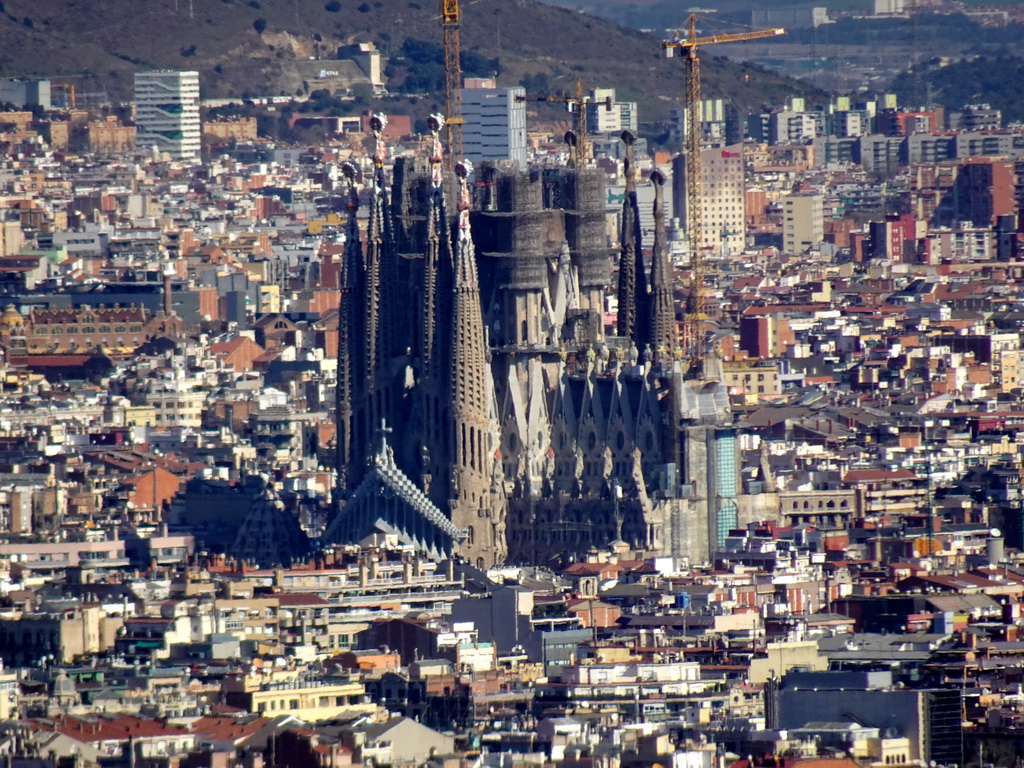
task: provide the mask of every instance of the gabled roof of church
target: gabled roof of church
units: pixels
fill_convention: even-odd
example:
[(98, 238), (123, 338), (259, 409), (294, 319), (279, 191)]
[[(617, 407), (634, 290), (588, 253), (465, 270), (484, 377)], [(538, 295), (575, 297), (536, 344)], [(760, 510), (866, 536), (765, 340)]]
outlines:
[[(346, 543), (357, 541), (374, 532), (383, 532), (397, 535), (402, 543), (409, 544), (436, 557), (451, 551), (456, 543), (466, 538), (466, 533), (457, 527), (416, 485), (396, 464), (393, 452), (382, 431), (380, 447), (372, 459), (369, 470), (343, 508), (330, 524), (322, 537), (325, 542)], [(412, 525), (408, 512), (427, 521), (436, 533), (424, 541), (417, 525)]]
[(381, 449), (375, 456), (371, 469), (353, 496), (354, 501), (364, 490), (372, 492), (372, 486), (378, 481), (390, 489), (417, 512), (454, 539), (461, 539), (463, 534), (398, 467), (394, 460), (393, 450), (383, 439)]
[(309, 552), (309, 541), (294, 515), (287, 511), (268, 485), (254, 500), (236, 535), (231, 551), (238, 560), (253, 561), (261, 565), (289, 564), (293, 561), (303, 559)]

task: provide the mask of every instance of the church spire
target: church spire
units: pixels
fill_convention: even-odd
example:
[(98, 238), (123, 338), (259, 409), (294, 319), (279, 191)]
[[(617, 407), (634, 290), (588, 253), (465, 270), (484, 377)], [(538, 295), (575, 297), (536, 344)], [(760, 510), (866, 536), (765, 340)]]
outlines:
[(447, 303), (437, 299), (444, 296), (448, 281), (452, 259), (450, 248), (450, 231), (445, 207), (443, 183), (443, 145), (440, 137), (445, 119), (440, 115), (431, 115), (428, 122), (432, 134), (430, 155), (431, 187), (427, 226), (427, 241), (424, 262), (424, 278), (420, 336), (422, 346), (420, 353), (422, 374), (425, 379), (435, 378), (441, 375), (444, 356), (440, 347), (442, 340), (438, 333), (445, 319), (444, 313)]
[(648, 322), (647, 339), (658, 362), (670, 361), (679, 344), (674, 305), (670, 263), (665, 240), (665, 223), (663, 190), (665, 178), (659, 171), (654, 171), (650, 177), (654, 187), (654, 203), (653, 207), (654, 227), (650, 289), (648, 305), (649, 318)]
[(640, 325), (643, 321), (647, 289), (642, 254), (642, 242), (636, 188), (636, 172), (634, 154), (635, 135), (624, 130), (621, 136), (626, 152), (624, 167), (626, 186), (621, 219), (618, 292), (617, 335), (624, 338), (632, 338), (636, 341)]
[(447, 360), (445, 349), (447, 323), (450, 316), (450, 287), (452, 259), (450, 229), (445, 206), (443, 182), (443, 147), (441, 136), (444, 120), (441, 115), (430, 115), (428, 122), (432, 134), (429, 159), (430, 167), (430, 186), (427, 211), (426, 234), (419, 310), (418, 389), (419, 437), (420, 449), (419, 455), (421, 479), (424, 489), (436, 504), (443, 506), (450, 498), (445, 480), (451, 466), (449, 456), (451, 452), (450, 417), (445, 408), (447, 383), (445, 375)]
[(463, 551), (467, 558), (479, 565), (489, 565), (503, 558), (502, 540), (503, 510), (492, 505), (491, 476), (493, 450), (489, 403), (487, 344), (483, 320), (476, 260), (470, 228), (470, 195), (468, 186), (469, 164), (464, 162), (454, 166), (458, 182), (457, 226), (455, 236), (448, 370), (448, 382), (446, 410), (451, 414), (452, 448), (449, 493), (453, 524), (468, 531)]
[(381, 113), (372, 117), (370, 123), (375, 142), (373, 161), (374, 174), (367, 233), (367, 247), (365, 261), (366, 285), (365, 300), (365, 357), (366, 375), (371, 376), (387, 364), (393, 352), (389, 343), (392, 328), (390, 323), (388, 293), (393, 289), (391, 272), (392, 252), (390, 217), (384, 171), (387, 150), (383, 137), (383, 131), (387, 124), (387, 117)]
[(354, 405), (365, 382), (365, 372), (359, 371), (362, 358), (361, 348), (363, 337), (360, 327), (360, 293), (363, 280), (363, 257), (357, 222), (359, 199), (355, 184), (355, 168), (347, 163), (342, 166), (342, 172), (348, 183), (347, 219), (345, 249), (343, 253), (339, 283), (340, 293), (338, 320), (338, 355), (336, 392), (337, 408), (336, 464), (338, 475), (338, 493), (343, 494), (351, 490), (353, 478), (353, 462), (359, 459), (358, 450), (354, 448), (357, 435), (353, 421)]
[(458, 216), (455, 237), (452, 314), (450, 346), (450, 391), (453, 413), (464, 413), (468, 416), (486, 418), (487, 412), (486, 383), (484, 372), (486, 364), (486, 347), (475, 256), (470, 229), (470, 198), (467, 181), (470, 167), (467, 161), (456, 166), (459, 187)]

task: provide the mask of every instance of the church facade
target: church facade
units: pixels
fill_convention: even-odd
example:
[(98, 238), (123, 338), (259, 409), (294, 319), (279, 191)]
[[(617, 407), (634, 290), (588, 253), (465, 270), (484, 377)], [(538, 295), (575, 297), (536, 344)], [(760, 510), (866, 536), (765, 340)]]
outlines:
[(360, 519), (370, 521), (363, 478), (372, 470), (383, 423), (392, 431), (393, 462), (455, 526), (447, 542), (477, 568), (504, 562), (560, 563), (617, 540), (646, 553), (705, 559), (736, 521), (737, 465), (725, 391), (712, 377), (690, 382), (684, 375), (664, 221), (663, 178), (655, 173), (654, 232), (646, 260), (640, 231), (631, 143), (627, 140), (627, 188), (622, 210), (616, 315), (612, 333), (606, 332), (605, 309), (613, 271), (613, 255), (607, 242), (604, 174), (592, 168), (556, 168), (525, 173), (485, 165), (470, 187), (467, 167), (444, 172), (437, 120), (431, 158), (398, 158), (390, 185), (384, 175), (385, 150), (379, 127), (365, 239), (360, 238), (355, 174), (350, 168), (347, 243), (341, 279), (337, 399), (338, 523), (329, 528), (358, 541), (360, 526), (346, 524), (346, 501), (359, 490)]

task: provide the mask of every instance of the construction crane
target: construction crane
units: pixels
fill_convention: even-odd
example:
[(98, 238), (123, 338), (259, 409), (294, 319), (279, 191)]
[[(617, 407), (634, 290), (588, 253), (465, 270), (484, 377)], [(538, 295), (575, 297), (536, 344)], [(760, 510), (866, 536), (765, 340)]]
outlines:
[(451, 170), (454, 162), (460, 162), (462, 158), (462, 134), (464, 121), (462, 114), (461, 49), (460, 38), (461, 10), (459, 0), (440, 0), (445, 82), (445, 125), (447, 129), (447, 151), (444, 158), (446, 169)]
[[(565, 139), (570, 148), (570, 159), (573, 168), (582, 168), (586, 164), (589, 154), (588, 149), (589, 145), (587, 137), (587, 105), (591, 103), (588, 97), (584, 95), (581, 78), (576, 78), (575, 95), (551, 95), (517, 96), (516, 101), (530, 101), (565, 104), (569, 110), (574, 113), (573, 124), (573, 130), (566, 133)], [(614, 104), (613, 100), (609, 97), (602, 102), (607, 112), (611, 110)]]
[(704, 273), (702, 237), (702, 180), (701, 157), (702, 142), (701, 119), (701, 79), (699, 47), (719, 43), (738, 42), (772, 37), (785, 34), (785, 29), (775, 28), (704, 36), (698, 38), (696, 28), (700, 17), (690, 14), (685, 23), (674, 32), (671, 38), (662, 42), (662, 48), (666, 57), (673, 58), (678, 50), (686, 53), (686, 105), (687, 109), (686, 136), (684, 144), (686, 179), (686, 228), (690, 255), (691, 277), (690, 291), (684, 325), (683, 348), (693, 371), (700, 372), (702, 368), (703, 346), (701, 339), (702, 325), (707, 318), (704, 291)]
[(74, 83), (54, 83), (52, 88), (64, 91), (65, 95), (64, 103), (65, 107), (70, 107), (70, 109), (76, 109), (76, 87)]

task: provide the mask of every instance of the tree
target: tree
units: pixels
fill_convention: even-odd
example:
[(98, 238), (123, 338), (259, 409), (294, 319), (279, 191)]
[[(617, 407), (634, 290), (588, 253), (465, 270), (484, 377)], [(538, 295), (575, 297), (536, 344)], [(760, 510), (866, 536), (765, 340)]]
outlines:
[(262, 35), (267, 25), (267, 21), (263, 18), (257, 18), (253, 23), (253, 27), (257, 34)]
[(488, 77), (497, 75), (501, 73), (500, 60), (496, 58), (490, 59), (475, 51), (463, 51), (460, 55), (460, 59), (462, 71), (465, 75), (481, 77)]
[(354, 83), (350, 90), (351, 94), (354, 98), (354, 105), (358, 107), (365, 107), (370, 105), (374, 95), (373, 87), (367, 83)]

